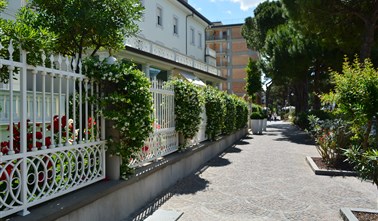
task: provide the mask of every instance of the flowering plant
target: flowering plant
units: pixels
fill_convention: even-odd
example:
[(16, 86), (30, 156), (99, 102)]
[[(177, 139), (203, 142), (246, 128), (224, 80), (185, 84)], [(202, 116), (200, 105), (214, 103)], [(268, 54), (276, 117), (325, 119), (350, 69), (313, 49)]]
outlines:
[[(45, 132), (41, 123), (36, 123), (35, 143), (34, 143), (33, 122), (32, 124), (28, 118), (27, 123), (27, 150), (32, 151), (34, 147), (39, 150), (43, 147), (49, 148), (51, 145), (68, 144), (72, 144), (79, 140), (79, 129), (74, 129), (74, 123), (73, 119), (68, 119), (67, 123), (67, 118), (64, 114), (60, 119), (58, 115), (53, 116), (53, 123), (46, 126)], [(13, 149), (16, 153), (20, 153), (20, 136), (21, 126), (20, 122), (17, 124), (13, 124)], [(0, 142), (0, 150), (3, 155), (7, 155), (10, 149), (10, 140)], [(90, 117), (88, 120), (88, 132), (83, 131), (94, 137), (94, 133), (91, 132), (92, 128), (95, 128), (96, 122)], [(9, 132), (10, 128), (9, 124), (7, 129)], [(60, 141), (59, 138), (59, 133), (61, 132)], [(68, 122), (68, 128), (66, 127)], [(45, 134), (45, 138), (43, 138)]]
[[(199, 87), (189, 82), (176, 79), (170, 83), (174, 85), (175, 101), (175, 105), (176, 127), (176, 131), (181, 133), (184, 137), (185, 141), (194, 137), (198, 132), (201, 121), (201, 117), (202, 107), (204, 103), (204, 100)], [(185, 142), (184, 147), (187, 146)]]
[(128, 166), (128, 162), (144, 147), (144, 142), (153, 130), (153, 120), (151, 116), (153, 112), (152, 103), (152, 96), (150, 92), (150, 81), (145, 77), (144, 73), (137, 69), (133, 64), (126, 60), (122, 60), (113, 64), (107, 64), (106, 61), (101, 61), (97, 58), (92, 58), (85, 61), (87, 68), (86, 74), (100, 83), (100, 88), (103, 98), (93, 102), (98, 102), (100, 108), (103, 115), (107, 120), (111, 120), (113, 129), (118, 131), (119, 136), (111, 139), (108, 143), (108, 149), (110, 153), (121, 156), (124, 163), (121, 166), (121, 174), (124, 178), (133, 170)]

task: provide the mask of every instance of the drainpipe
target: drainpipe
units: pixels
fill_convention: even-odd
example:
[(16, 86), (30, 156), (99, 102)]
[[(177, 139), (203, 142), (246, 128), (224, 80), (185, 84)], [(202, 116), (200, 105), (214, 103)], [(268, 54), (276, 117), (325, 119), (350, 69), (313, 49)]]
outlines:
[(188, 17), (192, 16), (190, 17), (194, 17), (194, 16), (193, 12), (192, 14), (186, 15), (186, 56), (187, 54), (188, 47), (187, 34), (187, 23), (188, 19), (187, 21)]

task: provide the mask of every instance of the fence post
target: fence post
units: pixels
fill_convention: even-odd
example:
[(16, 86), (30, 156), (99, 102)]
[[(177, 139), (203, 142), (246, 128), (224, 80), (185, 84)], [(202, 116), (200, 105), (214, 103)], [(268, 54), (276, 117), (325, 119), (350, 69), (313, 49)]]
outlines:
[(25, 205), (27, 204), (27, 159), (26, 155), (27, 151), (27, 70), (26, 51), (20, 48), (21, 54), (21, 59), (22, 67), (20, 75), (20, 87), (21, 105), (20, 128), (20, 153), (22, 154), (21, 169), (20, 167), (21, 173), (21, 199), (23, 210), (18, 213), (23, 216), (30, 214)]

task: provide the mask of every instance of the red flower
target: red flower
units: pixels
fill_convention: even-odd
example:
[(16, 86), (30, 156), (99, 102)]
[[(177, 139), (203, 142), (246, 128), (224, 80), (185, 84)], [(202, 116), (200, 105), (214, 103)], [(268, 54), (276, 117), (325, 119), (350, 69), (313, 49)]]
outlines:
[[(13, 166), (9, 164), (9, 165), (6, 166), (5, 170), (1, 173), (0, 180), (6, 180), (7, 178), (7, 173), (9, 178), (10, 176), (10, 175), (13, 169)], [(0, 166), (0, 169), (3, 169), (3, 166)]]
[(142, 151), (145, 152), (146, 152), (150, 149), (149, 148), (148, 146), (144, 146), (143, 148), (142, 146)]
[(45, 143), (47, 147), (51, 145), (51, 137), (46, 137), (45, 139)]
[[(88, 128), (91, 128), (92, 127), (92, 122), (94, 127), (96, 125), (96, 122), (95, 121), (93, 121), (92, 117), (91, 117), (88, 119)], [(93, 121), (93, 122), (92, 121)]]
[(1, 151), (3, 154), (3, 155), (7, 155), (9, 151), (9, 148), (7, 147), (3, 147), (2, 146)]
[(1, 144), (0, 144), (2, 148), (7, 147), (9, 146), (9, 142), (3, 141), (5, 142), (1, 142)]
[(32, 140), (33, 136), (33, 134), (31, 133), (27, 133), (27, 139), (28, 141)]
[(62, 125), (61, 126), (63, 129), (65, 127), (67, 122), (66, 121), (67, 119), (65, 115), (63, 117), (62, 115), (61, 122)]
[(36, 144), (37, 148), (41, 148), (42, 147), (42, 143), (40, 142), (36, 142)]
[(36, 132), (36, 138), (38, 139), (42, 139), (43, 136), (42, 132)]

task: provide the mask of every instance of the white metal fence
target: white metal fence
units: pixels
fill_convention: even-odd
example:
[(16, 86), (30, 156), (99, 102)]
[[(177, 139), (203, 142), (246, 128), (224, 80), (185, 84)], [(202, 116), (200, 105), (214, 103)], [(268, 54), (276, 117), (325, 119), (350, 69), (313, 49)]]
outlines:
[[(2, 134), (0, 158), (0, 218), (18, 212), (22, 215), (28, 214), (28, 208), (85, 186), (105, 178), (105, 164), (104, 121), (96, 111), (98, 107), (89, 101), (89, 97), (99, 94), (98, 87), (81, 73), (81, 64), (79, 74), (71, 69), (71, 58), (59, 56), (42, 56), (43, 64), (39, 66), (32, 66), (27, 64), (27, 52), (20, 49), (20, 59), (12, 59), (19, 54), (15, 52), (11, 41), (8, 48), (9, 59), (0, 58), (0, 69), (8, 71), (9, 77), (8, 90), (1, 91), (1, 120), (7, 122), (4, 130), (0, 130)], [(18, 78), (20, 84), (19, 91), (13, 88), (14, 78)], [(0, 50), (4, 50), (1, 44)]]
[(178, 135), (175, 129), (174, 101), (174, 93), (173, 86), (169, 86), (164, 83), (153, 79), (151, 87), (151, 92), (153, 97), (154, 115), (154, 126), (153, 124), (154, 131), (150, 134), (149, 138), (145, 141), (145, 145), (139, 153), (137, 153), (130, 163), (130, 167), (135, 167), (140, 166), (148, 162), (156, 160), (161, 157), (169, 154), (174, 152), (178, 150)]

